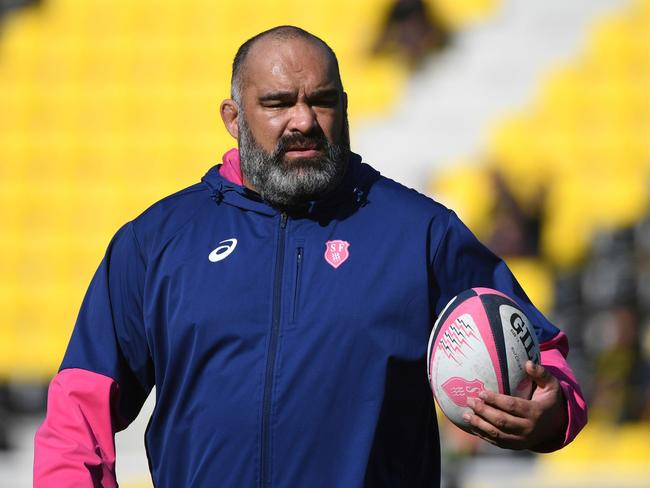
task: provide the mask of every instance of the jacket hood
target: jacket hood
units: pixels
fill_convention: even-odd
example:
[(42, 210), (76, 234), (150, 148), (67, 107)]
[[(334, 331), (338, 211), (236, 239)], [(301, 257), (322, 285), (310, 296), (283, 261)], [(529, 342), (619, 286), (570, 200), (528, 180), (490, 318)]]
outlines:
[[(259, 194), (243, 186), (243, 180), (240, 166), (238, 149), (234, 148), (224, 153), (222, 162), (212, 167), (201, 180), (210, 188), (212, 197), (216, 204), (223, 203), (270, 216), (277, 214), (281, 211), (262, 199)], [(304, 207), (290, 213), (302, 214), (308, 216), (316, 216), (341, 205), (351, 205), (360, 207), (366, 204), (369, 189), (372, 184), (379, 176), (378, 172), (362, 162), (361, 156), (351, 152), (349, 158), (347, 171), (341, 183), (336, 188), (321, 199), (308, 202)]]

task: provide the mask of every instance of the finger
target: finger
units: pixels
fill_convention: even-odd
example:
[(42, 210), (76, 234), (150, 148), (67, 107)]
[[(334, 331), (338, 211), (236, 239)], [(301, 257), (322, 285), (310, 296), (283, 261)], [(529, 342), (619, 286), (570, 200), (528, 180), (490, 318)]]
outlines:
[(530, 407), (527, 401), (521, 398), (496, 393), (489, 390), (484, 390), (479, 394), (479, 398), (487, 404), (507, 413), (513, 416), (524, 418), (528, 417), (527, 413)]
[(528, 419), (512, 415), (507, 412), (492, 406), (479, 399), (473, 398), (469, 398), (468, 403), (474, 414), (483, 420), (488, 424), (499, 430), (500, 432), (508, 434), (520, 434), (525, 431), (528, 425)]
[(547, 386), (553, 379), (553, 377), (547, 369), (540, 364), (536, 364), (529, 360), (527, 360), (525, 367), (526, 371), (533, 380), (538, 386), (543, 388)]
[(522, 442), (522, 437), (512, 434), (504, 432), (476, 414), (466, 413), (463, 417), (471, 432), (489, 443), (502, 447), (507, 447), (515, 445)]

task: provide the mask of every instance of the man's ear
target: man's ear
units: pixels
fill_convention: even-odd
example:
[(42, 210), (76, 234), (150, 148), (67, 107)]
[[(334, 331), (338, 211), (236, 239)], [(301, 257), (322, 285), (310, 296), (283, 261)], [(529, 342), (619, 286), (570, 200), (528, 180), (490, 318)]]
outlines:
[(239, 129), (238, 122), (239, 108), (237, 104), (234, 100), (230, 99), (226, 99), (221, 103), (220, 110), (220, 114), (224, 124), (227, 130), (234, 139), (239, 140)]
[(347, 113), (348, 107), (348, 97), (347, 92), (344, 91), (343, 94), (343, 109), (344, 113)]

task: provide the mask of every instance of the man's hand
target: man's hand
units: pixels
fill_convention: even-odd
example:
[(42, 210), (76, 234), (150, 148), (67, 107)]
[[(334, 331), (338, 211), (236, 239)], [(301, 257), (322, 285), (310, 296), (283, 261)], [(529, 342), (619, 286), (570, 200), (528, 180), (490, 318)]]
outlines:
[(566, 401), (562, 392), (558, 379), (553, 376), (541, 365), (537, 365), (528, 360), (525, 366), (527, 372), (537, 386), (530, 400), (505, 395), (486, 390), (480, 393), (479, 398), (468, 398), (468, 404), (474, 412), (464, 414), (464, 419), (472, 432), (486, 441), (503, 448), (514, 449), (528, 449), (545, 451), (561, 445), (566, 431), (568, 419)]

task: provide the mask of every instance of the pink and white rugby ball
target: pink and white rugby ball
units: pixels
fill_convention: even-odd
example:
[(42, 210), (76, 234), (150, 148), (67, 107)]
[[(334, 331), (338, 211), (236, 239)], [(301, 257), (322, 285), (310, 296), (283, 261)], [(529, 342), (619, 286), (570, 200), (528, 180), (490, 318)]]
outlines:
[(476, 397), (484, 389), (524, 398), (530, 398), (533, 384), (523, 368), (527, 360), (539, 363), (540, 354), (538, 341), (531, 323), (516, 303), (506, 295), (496, 290), (485, 288), (472, 288), (461, 293), (450, 301), (437, 319), (429, 339), (427, 363), (429, 382), (436, 400), (443, 413), (455, 424), (465, 430), (469, 430), (462, 417), (465, 412), (470, 410), (466, 402), (469, 397)]

